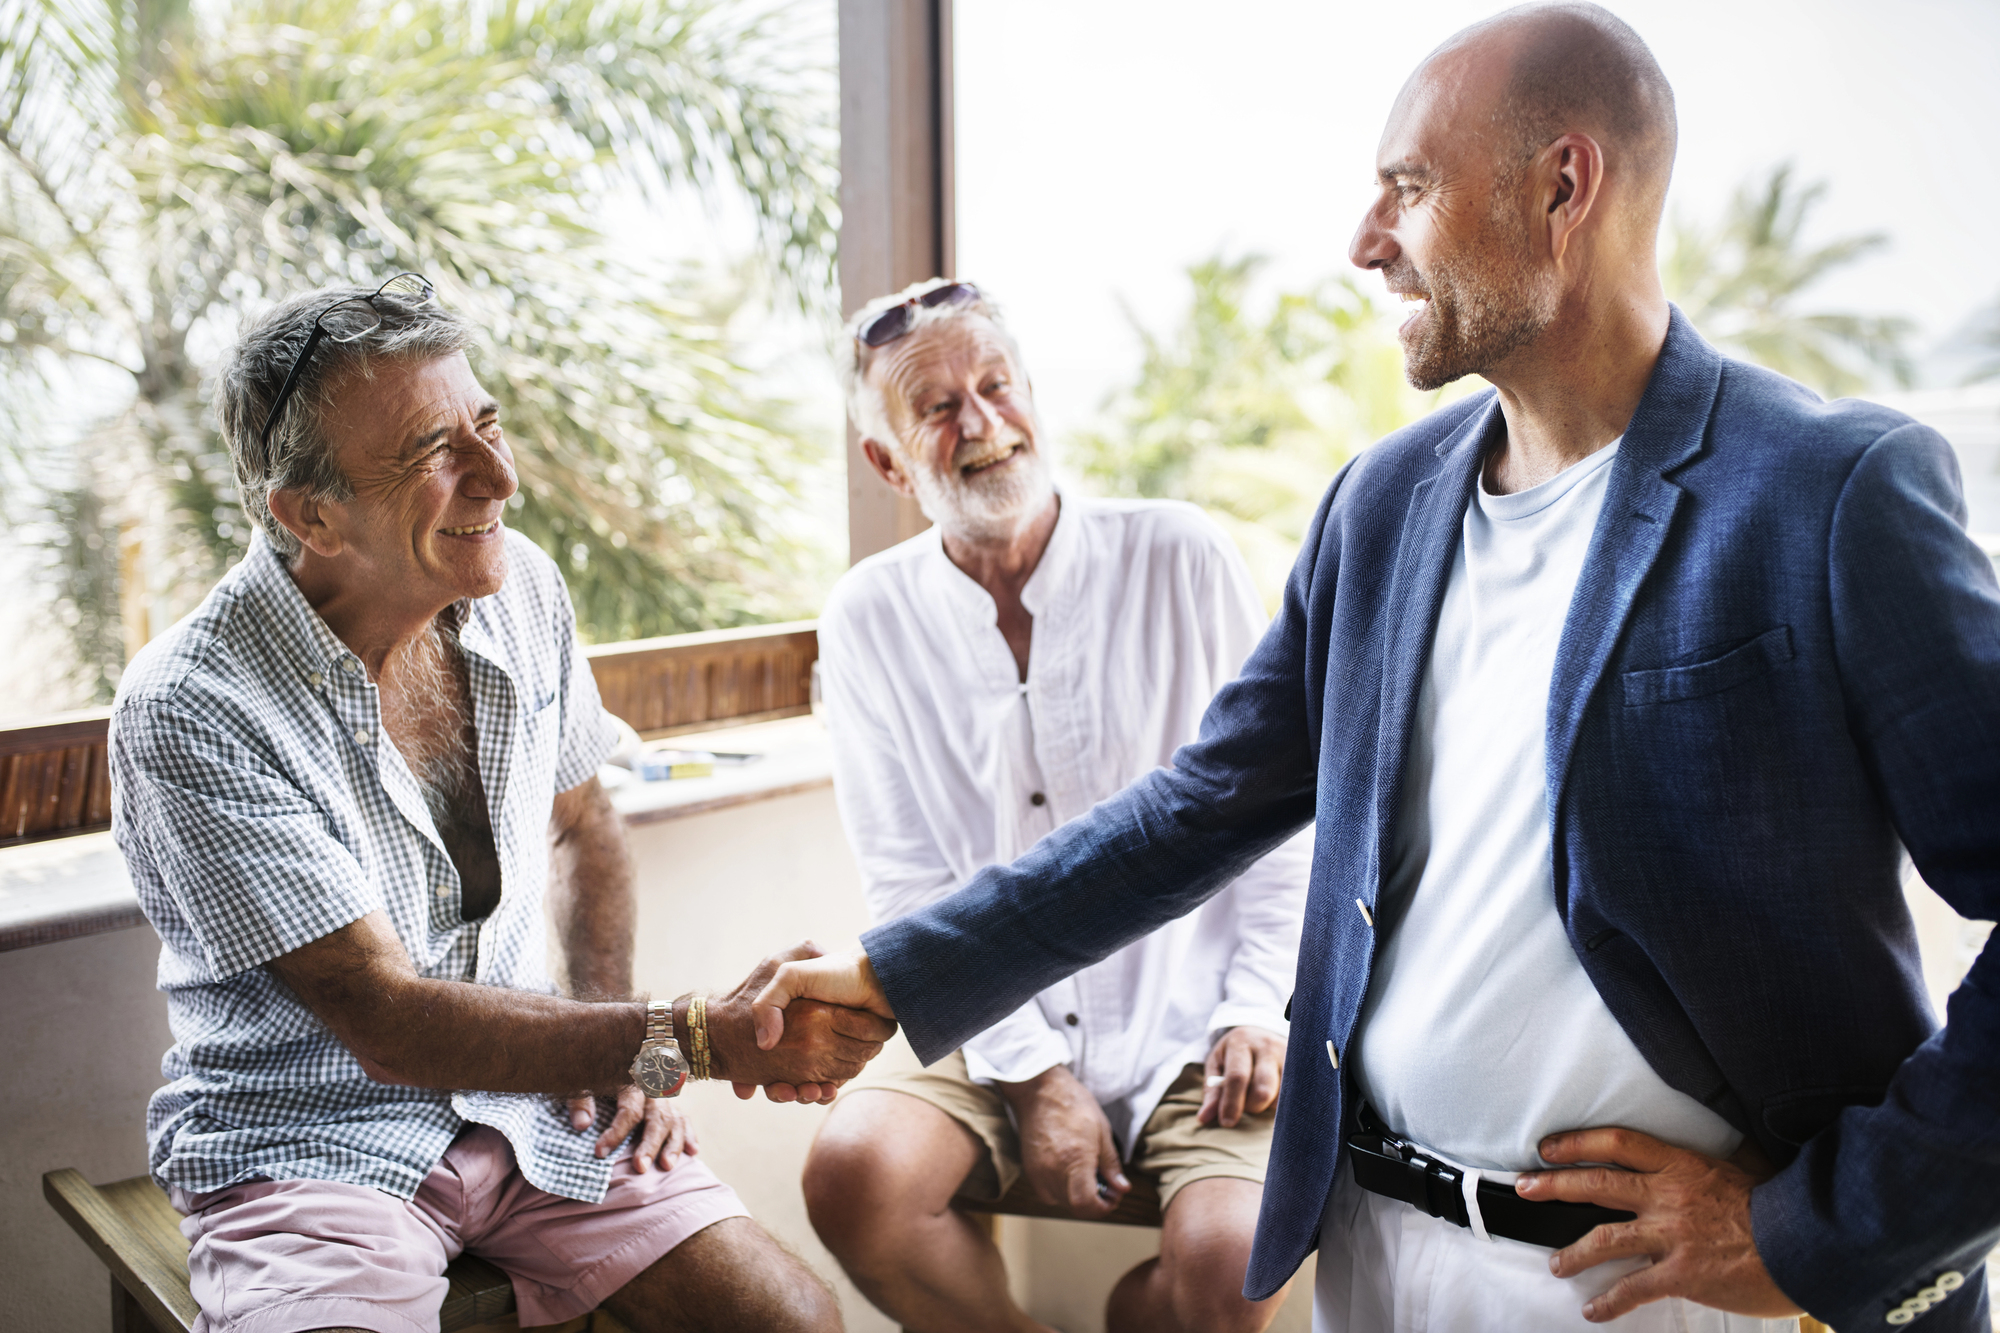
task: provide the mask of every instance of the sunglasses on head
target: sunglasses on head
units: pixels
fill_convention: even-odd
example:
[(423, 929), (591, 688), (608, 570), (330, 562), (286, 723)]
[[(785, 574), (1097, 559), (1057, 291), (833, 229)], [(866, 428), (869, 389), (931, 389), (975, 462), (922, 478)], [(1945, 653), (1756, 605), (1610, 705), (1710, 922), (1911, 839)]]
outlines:
[(322, 312), (315, 320), (306, 343), (295, 360), (271, 404), (259, 434), (259, 451), (265, 455), (268, 467), (268, 443), (274, 427), (291, 398), (312, 355), (322, 340), (350, 344), (368, 335), (381, 325), (383, 317), (377, 302), (388, 296), (413, 308), (436, 300), (433, 285), (421, 275), (405, 272), (389, 279), (371, 294), (342, 300)]
[(911, 330), (916, 310), (971, 303), (980, 300), (979, 290), (971, 283), (953, 283), (935, 288), (881, 311), (861, 326), (855, 334), (857, 341), (870, 348), (878, 348), (904, 336)]

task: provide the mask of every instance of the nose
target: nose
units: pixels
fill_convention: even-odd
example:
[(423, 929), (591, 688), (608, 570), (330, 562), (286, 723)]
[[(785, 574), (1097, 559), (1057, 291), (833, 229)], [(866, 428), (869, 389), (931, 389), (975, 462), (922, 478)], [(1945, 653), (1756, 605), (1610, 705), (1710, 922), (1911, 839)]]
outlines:
[(504, 434), (497, 435), (490, 442), (475, 432), (476, 449), (472, 452), (463, 483), (465, 493), (471, 498), (504, 502), (512, 497), (518, 489), (518, 479)]
[(1354, 265), (1365, 270), (1375, 270), (1385, 267), (1399, 255), (1400, 248), (1382, 221), (1379, 201), (1365, 213), (1350, 243), (1349, 258)]
[(998, 432), (1001, 419), (995, 407), (976, 388), (963, 395), (958, 415), (958, 428), (961, 439), (984, 440)]

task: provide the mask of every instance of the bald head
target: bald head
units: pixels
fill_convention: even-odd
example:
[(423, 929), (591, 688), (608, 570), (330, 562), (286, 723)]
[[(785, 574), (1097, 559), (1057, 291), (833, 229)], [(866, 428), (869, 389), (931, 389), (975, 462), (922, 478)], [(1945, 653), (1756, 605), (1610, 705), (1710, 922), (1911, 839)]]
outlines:
[(1631, 27), (1602, 7), (1587, 2), (1522, 5), (1459, 32), (1426, 61), (1483, 66), (1494, 74), (1499, 97), (1493, 109), (1503, 174), (1517, 170), (1549, 143), (1572, 131), (1591, 135), (1630, 178), (1628, 203), (1657, 217), (1667, 191), (1678, 139), (1673, 90), (1650, 50)]

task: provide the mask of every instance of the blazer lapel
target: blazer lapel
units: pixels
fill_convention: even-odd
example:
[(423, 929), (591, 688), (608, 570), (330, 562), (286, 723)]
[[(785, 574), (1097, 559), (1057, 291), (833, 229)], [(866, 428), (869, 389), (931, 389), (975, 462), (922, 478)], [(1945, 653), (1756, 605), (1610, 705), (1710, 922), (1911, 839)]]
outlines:
[[(1556, 818), (1580, 722), (1631, 611), (1636, 594), (1664, 546), (1684, 491), (1667, 475), (1693, 459), (1702, 449), (1719, 388), (1723, 360), (1695, 331), (1678, 309), (1673, 307), (1666, 341), (1649, 385), (1623, 437), (1598, 522), (1567, 615), (1553, 673), (1547, 711), (1546, 773), (1553, 845), (1560, 848)], [(1567, 915), (1567, 896), (1557, 851), (1558, 906)]]
[(1490, 435), (1502, 418), (1496, 393), (1482, 411), (1476, 412), (1435, 447), (1443, 461), (1438, 470), (1414, 485), (1396, 557), (1389, 594), (1378, 733), (1376, 827), (1378, 831), (1377, 874), (1370, 898), (1379, 897), (1382, 878), (1389, 864), (1416, 701), (1431, 650), (1437, 618), (1462, 529), (1462, 522)]

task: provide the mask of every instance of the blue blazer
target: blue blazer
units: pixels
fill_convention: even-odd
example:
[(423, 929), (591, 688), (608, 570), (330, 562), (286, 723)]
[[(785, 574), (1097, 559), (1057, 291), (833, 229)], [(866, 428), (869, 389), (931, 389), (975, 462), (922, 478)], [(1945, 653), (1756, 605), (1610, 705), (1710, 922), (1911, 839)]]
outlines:
[[(1782, 1169), (1752, 1195), (1756, 1244), (1779, 1287), (1818, 1317), (1848, 1331), (1874, 1327), (1949, 1270), (1966, 1282), (1923, 1317), (1929, 1329), (1987, 1329), (1982, 1259), (2000, 1237), (2000, 944), (1988, 945), (1936, 1026), (1898, 876), (1905, 848), (1929, 884), (1967, 918), (2000, 917), (2000, 594), (1990, 562), (1968, 537), (1956, 463), (1943, 438), (1899, 413), (1857, 401), (1827, 403), (1785, 378), (1719, 356), (1675, 310), (1662, 355), (1625, 436), (1565, 627), (1548, 703), (1546, 746), (1555, 900), (1578, 958), (1616, 1018), (1663, 1079), (1727, 1117)], [(935, 906), (868, 932), (863, 945), (920, 1058), (933, 1062), (1049, 985), (1193, 908), (1310, 819), (1318, 826), (1275, 1145), (1245, 1292), (1258, 1299), (1278, 1289), (1315, 1246), (1353, 1094), (1327, 1056), (1349, 1048), (1378, 943), (1355, 900), (1374, 906), (1388, 862), (1413, 713), (1460, 527), (1484, 455), (1505, 437), (1491, 391), (1456, 403), (1381, 441), (1341, 471), (1318, 509), (1270, 632), (1169, 769), (1161, 768)]]

